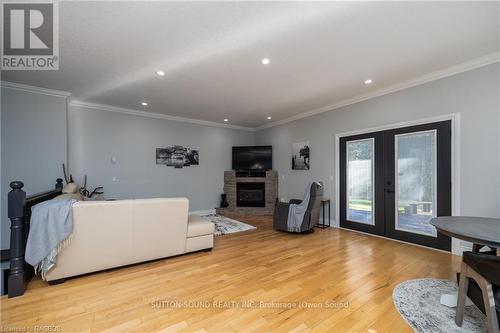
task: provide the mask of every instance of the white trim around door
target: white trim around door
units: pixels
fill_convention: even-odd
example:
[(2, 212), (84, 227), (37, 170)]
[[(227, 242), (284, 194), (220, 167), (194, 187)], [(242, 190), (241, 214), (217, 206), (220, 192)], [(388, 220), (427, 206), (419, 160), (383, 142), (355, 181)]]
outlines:
[[(452, 215), (460, 215), (460, 166), (461, 136), (460, 113), (453, 113), (439, 116), (420, 119), (397, 123), (376, 127), (370, 128), (335, 134), (335, 222), (334, 226), (339, 228), (340, 214), (340, 148), (340, 138), (350, 136), (386, 130), (413, 126), (442, 121), (451, 120), (452, 134), (452, 164), (451, 168), (452, 188)], [(463, 247), (459, 239), (452, 238), (452, 254), (462, 255)]]

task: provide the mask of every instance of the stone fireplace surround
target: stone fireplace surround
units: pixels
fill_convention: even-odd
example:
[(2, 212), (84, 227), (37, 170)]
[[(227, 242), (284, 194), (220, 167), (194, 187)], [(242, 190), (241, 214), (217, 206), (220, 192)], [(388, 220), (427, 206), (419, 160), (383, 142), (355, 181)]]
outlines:
[[(276, 202), (278, 195), (278, 175), (277, 171), (272, 170), (265, 172), (265, 176), (266, 177), (259, 177), (259, 172), (243, 173), (245, 172), (227, 171), (224, 172), (224, 192), (227, 196), (228, 207), (224, 208), (217, 208), (216, 210), (218, 214), (224, 214), (224, 212), (237, 213), (252, 215), (273, 215)], [(245, 207), (237, 206), (237, 183), (261, 183), (265, 183), (265, 207)], [(264, 175), (264, 172), (261, 172), (262, 176)]]

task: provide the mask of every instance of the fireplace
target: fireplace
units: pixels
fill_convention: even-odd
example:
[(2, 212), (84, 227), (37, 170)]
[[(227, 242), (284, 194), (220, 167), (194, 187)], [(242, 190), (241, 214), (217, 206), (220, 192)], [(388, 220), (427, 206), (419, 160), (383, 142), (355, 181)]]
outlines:
[(249, 215), (273, 215), (278, 196), (278, 175), (276, 171), (271, 170), (264, 172), (244, 172), (231, 170), (224, 172), (224, 187), (223, 191), (226, 196), (228, 206), (223, 208), (216, 208), (217, 214), (223, 215), (233, 213)]
[(237, 207), (265, 207), (266, 202), (265, 199), (265, 182), (238, 182), (236, 185), (237, 203)]

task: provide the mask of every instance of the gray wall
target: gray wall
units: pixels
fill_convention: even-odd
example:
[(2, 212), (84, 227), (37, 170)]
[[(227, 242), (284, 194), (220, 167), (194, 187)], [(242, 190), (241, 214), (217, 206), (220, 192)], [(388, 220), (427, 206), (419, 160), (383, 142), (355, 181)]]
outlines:
[[(76, 181), (80, 183), (84, 174), (88, 174), (90, 187), (103, 185), (108, 198), (139, 198), (173, 196), (184, 196), (190, 198), (190, 211), (210, 209), (218, 206), (223, 188), (223, 170), (231, 170), (231, 147), (235, 145), (251, 145), (255, 142), (253, 132), (185, 123), (92, 109), (70, 105), (68, 110), (70, 167)], [(169, 146), (170, 145), (181, 145), (199, 150), (200, 165), (177, 169), (155, 164), (155, 148)], [(116, 164), (111, 163), (112, 156), (116, 157)], [(113, 177), (117, 177), (117, 181), (113, 182)]]
[[(465, 215), (500, 216), (500, 110), (499, 92), (500, 64), (495, 64), (307, 118), (254, 133), (250, 132), (149, 118), (72, 106), (68, 111), (69, 140), (66, 144), (66, 98), (1, 88), (1, 186), (2, 248), (9, 247), (9, 237), (6, 205), (6, 195), (9, 181), (16, 179), (25, 181), (28, 194), (52, 188), (55, 179), (61, 176), (60, 166), (66, 159), (68, 148), (71, 171), (79, 183), (85, 173), (89, 175), (89, 187), (104, 185), (107, 197), (118, 198), (169, 196), (186, 196), (190, 198), (190, 210), (210, 209), (217, 206), (223, 185), (223, 170), (231, 169), (231, 146), (236, 145), (273, 144), (274, 166), (280, 175), (280, 197), (286, 199), (302, 195), (306, 183), (312, 180), (322, 180), (326, 186), (326, 195), (334, 199), (335, 153), (335, 134), (457, 112), (461, 113), (461, 213)], [(200, 150), (200, 165), (179, 169), (155, 165), (155, 148), (174, 144), (184, 145)], [(300, 141), (311, 141), (311, 171), (291, 171), (291, 143)], [(117, 164), (111, 164), (111, 156), (116, 156)], [(118, 181), (111, 181), (115, 175)]]
[(46, 95), (1, 87), (1, 94), (1, 242), (1, 249), (8, 248), (10, 241), (10, 224), (7, 217), (7, 193), (10, 189), (8, 184), (14, 180), (22, 180), (25, 184), (25, 191), (29, 194), (35, 193), (53, 188), (56, 179), (61, 177), (61, 164), (66, 161), (66, 98)]
[[(307, 182), (318, 179), (326, 184), (326, 196), (334, 198), (335, 188), (335, 134), (453, 113), (461, 113), (461, 214), (496, 217), (500, 217), (500, 105), (499, 101), (500, 89), (500, 63), (491, 65), (376, 98), (324, 113), (256, 132), (255, 144), (272, 144), (274, 152), (274, 165), (280, 175), (280, 197), (287, 199), (302, 195)], [(311, 171), (291, 171), (291, 143), (310, 140), (311, 150)]]

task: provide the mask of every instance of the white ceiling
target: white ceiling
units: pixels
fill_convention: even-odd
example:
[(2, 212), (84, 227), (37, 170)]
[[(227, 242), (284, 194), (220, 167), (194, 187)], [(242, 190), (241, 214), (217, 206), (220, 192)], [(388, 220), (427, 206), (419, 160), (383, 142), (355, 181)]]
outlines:
[[(60, 71), (3, 71), (1, 80), (72, 92), (72, 99), (182, 117), (219, 122), (226, 118), (232, 124), (250, 127), (257, 127), (270, 122), (266, 117), (270, 116), (277, 121), (352, 98), (498, 52), (500, 48), (500, 2), (182, 2), (60, 2)], [(265, 56), (272, 62), (266, 66), (260, 63)], [(154, 73), (160, 69), (167, 73), (163, 78)], [(374, 79), (370, 86), (362, 83), (368, 78)], [(141, 101), (148, 101), (149, 107), (141, 107)]]

